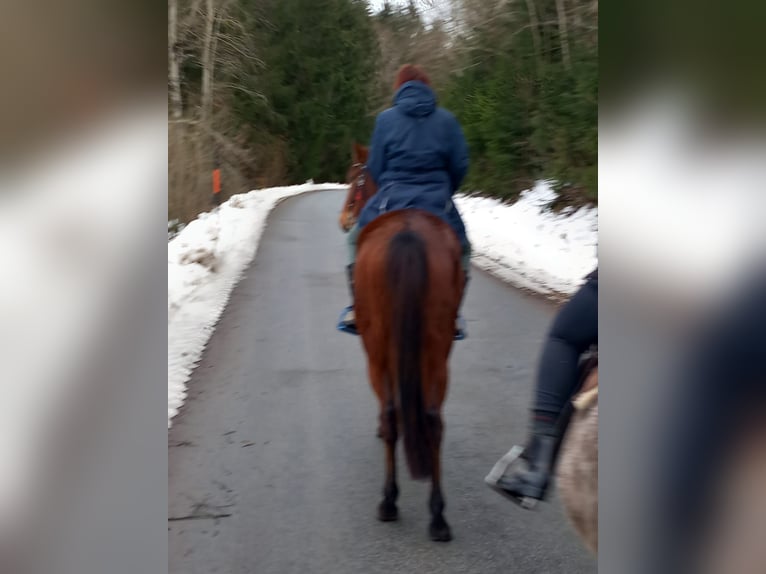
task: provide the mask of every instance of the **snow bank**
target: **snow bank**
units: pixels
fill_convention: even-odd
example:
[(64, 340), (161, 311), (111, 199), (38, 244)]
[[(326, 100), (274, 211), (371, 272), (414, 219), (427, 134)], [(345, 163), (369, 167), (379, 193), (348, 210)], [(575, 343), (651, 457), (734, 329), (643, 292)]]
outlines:
[(546, 208), (557, 196), (548, 182), (539, 182), (533, 189), (523, 192), (517, 202), (510, 205), (491, 198), (460, 196), (455, 201), (464, 219), (473, 248), (473, 263), (513, 285), (549, 295), (571, 295), (582, 282), (584, 276), (594, 269), (597, 263), (596, 255), (598, 236), (598, 208), (567, 209), (557, 214)]
[(186, 383), (199, 360), (230, 295), (231, 291), (254, 256), (269, 213), (282, 199), (307, 192), (343, 188), (345, 184), (318, 184), (308, 183), (303, 185), (264, 189), (234, 196), (213, 211), (204, 213), (184, 228), (168, 245), (168, 427), (182, 405), (186, 395)]
[[(344, 188), (344, 184), (309, 184), (259, 190), (235, 196), (212, 212), (202, 214), (168, 243), (168, 427), (185, 400), (186, 384), (204, 349), (225, 306), (231, 291), (254, 256), (269, 213), (281, 199), (311, 191)], [(597, 209), (584, 209), (558, 215), (545, 209), (556, 196), (548, 184), (542, 183), (524, 193), (517, 203), (508, 205), (492, 199), (462, 196), (457, 199), (457, 204), (465, 219), (474, 248), (473, 262), (512, 284), (547, 294), (571, 294), (596, 264)]]

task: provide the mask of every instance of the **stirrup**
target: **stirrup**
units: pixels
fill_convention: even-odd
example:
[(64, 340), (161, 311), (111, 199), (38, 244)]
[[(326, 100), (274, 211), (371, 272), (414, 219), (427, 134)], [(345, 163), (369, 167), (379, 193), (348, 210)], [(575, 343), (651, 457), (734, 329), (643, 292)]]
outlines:
[(359, 335), (355, 321), (350, 321), (346, 320), (346, 316), (353, 311), (353, 306), (348, 306), (341, 313), (337, 327), (336, 327), (339, 331), (353, 335)]
[[(495, 491), (527, 510), (533, 510), (539, 502), (545, 500), (550, 486), (554, 477), (555, 460), (550, 459), (555, 456), (557, 445), (557, 436), (534, 433), (525, 447), (516, 446), (499, 460), (485, 479), (486, 483)], [(518, 468), (507, 474), (517, 460), (526, 460), (526, 469)]]
[(519, 445), (515, 445), (502, 457), (498, 461), (484, 479), (484, 482), (492, 489), (507, 499), (527, 510), (533, 510), (537, 505), (539, 500), (535, 498), (524, 496), (518, 497), (505, 490), (500, 483), (509, 467), (520, 458), (524, 458), (525, 448)]

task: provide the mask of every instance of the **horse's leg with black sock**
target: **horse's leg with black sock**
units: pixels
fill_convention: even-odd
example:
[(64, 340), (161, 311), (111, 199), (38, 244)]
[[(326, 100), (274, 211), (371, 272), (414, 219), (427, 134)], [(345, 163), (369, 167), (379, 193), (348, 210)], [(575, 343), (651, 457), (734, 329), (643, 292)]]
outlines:
[(380, 430), (386, 446), (386, 478), (383, 491), (384, 499), (380, 504), (378, 510), (378, 518), (382, 521), (392, 521), (398, 519), (398, 510), (396, 506), (396, 502), (399, 492), (396, 480), (396, 459), (395, 455), (397, 436), (397, 426), (396, 413), (393, 404), (389, 403), (385, 409), (381, 412), (381, 425)]
[(440, 448), (442, 433), (442, 422), (441, 415), (437, 412), (427, 414), (430, 436), (432, 441), (431, 445), (432, 455), (432, 489), (429, 502), (429, 506), (432, 518), (429, 528), (429, 534), (432, 540), (443, 542), (450, 541), (452, 537), (450, 528), (443, 515), (445, 504), (441, 488)]

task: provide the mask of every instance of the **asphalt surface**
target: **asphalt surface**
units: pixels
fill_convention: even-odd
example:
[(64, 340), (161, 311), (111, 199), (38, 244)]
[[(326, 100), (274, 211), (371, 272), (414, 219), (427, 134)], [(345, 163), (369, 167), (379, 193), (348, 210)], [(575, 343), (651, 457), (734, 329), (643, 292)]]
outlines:
[(541, 341), (556, 309), (549, 303), (511, 288), (475, 269), (464, 308), (470, 338), (455, 344), (451, 362), (451, 383), (444, 413), (443, 473), (446, 514), (455, 540), (436, 544), (428, 539), (428, 484), (412, 482), (400, 463), (400, 521), (380, 524), (375, 517), (384, 479), (384, 447), (376, 437), (377, 403), (366, 379), (365, 362), (359, 339), (334, 331), (336, 320), (348, 297), (343, 270), (346, 262), (345, 238), (336, 225), (342, 192), (321, 192), (290, 199), (273, 211), (255, 260), (236, 289), (189, 386), (189, 397), (169, 434), (169, 572), (181, 574), (400, 573), (595, 573), (596, 565), (572, 530), (556, 497), (533, 513), (518, 508), (486, 487), (482, 479), (499, 457), (525, 436), (527, 410)]

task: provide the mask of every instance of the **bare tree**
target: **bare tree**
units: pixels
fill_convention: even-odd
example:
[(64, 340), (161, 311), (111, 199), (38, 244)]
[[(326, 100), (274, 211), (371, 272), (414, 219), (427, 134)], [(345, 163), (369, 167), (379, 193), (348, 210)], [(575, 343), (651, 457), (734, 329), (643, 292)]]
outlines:
[(183, 112), (181, 94), (180, 66), (177, 52), (178, 46), (178, 17), (177, 0), (169, 0), (168, 5), (168, 47), (169, 69), (169, 89), (170, 97), (171, 117), (176, 120), (182, 118)]
[(539, 64), (541, 60), (541, 40), (540, 35), (539, 22), (535, 0), (526, 0), (529, 16), (533, 43), (536, 56), (536, 60)]
[[(252, 18), (262, 18), (251, 11), (246, 14), (235, 0), (169, 0), (168, 14), (169, 100), (169, 216), (186, 221), (210, 206), (212, 167), (221, 168), (225, 195), (246, 190), (255, 182), (255, 160), (262, 157), (249, 148), (245, 134), (249, 126), (243, 126), (233, 119), (230, 107), (232, 94), (237, 90), (255, 98), (264, 98), (253, 87), (254, 71), (262, 64), (254, 55), (251, 36)], [(187, 64), (198, 66), (202, 73), (199, 81), (183, 76), (182, 71)], [(266, 149), (266, 157), (272, 158), (275, 152)]]
[(567, 70), (571, 70), (571, 64), (569, 44), (567, 24), (567, 17), (565, 7), (564, 0), (556, 0), (556, 5), (559, 29), (559, 37), (561, 46), (562, 60)]
[(212, 114), (213, 88), (213, 81), (215, 65), (215, 52), (217, 41), (215, 32), (216, 28), (217, 12), (215, 4), (215, 0), (206, 0), (205, 18), (205, 22), (203, 38), (201, 62), (202, 66), (202, 77), (200, 115), (201, 120), (205, 122), (209, 120)]

